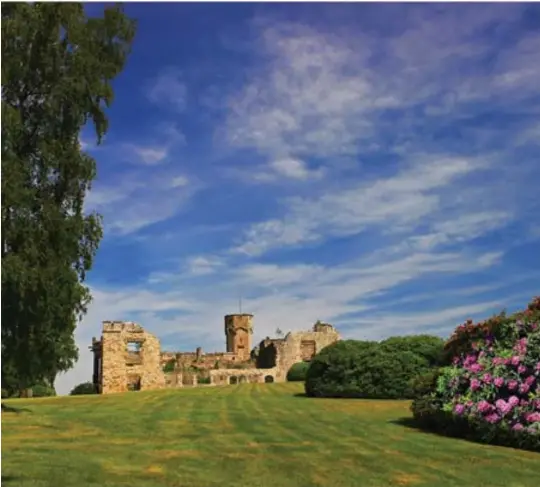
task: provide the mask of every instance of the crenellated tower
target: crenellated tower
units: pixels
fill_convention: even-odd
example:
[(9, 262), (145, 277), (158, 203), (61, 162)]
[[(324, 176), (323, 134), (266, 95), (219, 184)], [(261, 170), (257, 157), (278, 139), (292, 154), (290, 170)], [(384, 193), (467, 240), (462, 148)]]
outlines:
[(226, 351), (230, 353), (234, 353), (240, 361), (246, 361), (250, 359), (251, 345), (253, 330), (253, 326), (252, 322), (253, 318), (253, 314), (232, 314), (224, 316), (225, 318)]

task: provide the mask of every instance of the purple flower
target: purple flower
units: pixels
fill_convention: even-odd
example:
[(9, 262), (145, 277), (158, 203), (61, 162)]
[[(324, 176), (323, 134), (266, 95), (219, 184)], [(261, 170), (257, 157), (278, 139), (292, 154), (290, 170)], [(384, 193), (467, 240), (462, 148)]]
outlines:
[(483, 375), (482, 379), (484, 383), (489, 384), (492, 382), (492, 376), (488, 373), (487, 373)]
[(504, 378), (500, 377), (496, 377), (498, 378), (495, 378), (493, 382), (494, 382), (495, 386), (500, 388), (501, 387), (504, 385)]
[(535, 383), (536, 379), (536, 377), (532, 375), (526, 378), (524, 382), (530, 386), (531, 386)]
[(528, 384), (524, 383), (519, 386), (519, 391), (521, 394), (525, 394), (529, 392), (530, 388), (530, 386)]
[(522, 364), (518, 366), (518, 372), (519, 374), (523, 374), (527, 371), (527, 367)]
[(454, 409), (454, 411), (457, 415), (461, 415), (463, 414), (465, 410), (465, 406), (462, 404), (457, 404)]

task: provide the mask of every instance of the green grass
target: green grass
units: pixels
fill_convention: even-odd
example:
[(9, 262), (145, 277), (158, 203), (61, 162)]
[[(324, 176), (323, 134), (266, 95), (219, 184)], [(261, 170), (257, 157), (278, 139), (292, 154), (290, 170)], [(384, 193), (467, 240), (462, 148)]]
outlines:
[(409, 416), (408, 401), (323, 400), (299, 397), (303, 384), (283, 384), (260, 384), (142, 392), (103, 396), (88, 396), (6, 401), (7, 405), (28, 410), (2, 414), (2, 486), (104, 487), (108, 486), (249, 487), (368, 487), (372, 486), (481, 487), (537, 487), (540, 476), (540, 454), (477, 444), (427, 434), (396, 423), (397, 419)]

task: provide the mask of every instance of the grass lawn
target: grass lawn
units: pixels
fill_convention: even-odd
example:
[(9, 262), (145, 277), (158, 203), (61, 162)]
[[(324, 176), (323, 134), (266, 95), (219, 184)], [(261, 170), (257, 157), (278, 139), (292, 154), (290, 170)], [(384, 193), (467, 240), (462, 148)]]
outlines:
[(485, 446), (423, 433), (396, 423), (399, 418), (409, 416), (407, 401), (324, 400), (299, 397), (303, 385), (289, 384), (260, 384), (142, 392), (103, 396), (88, 396), (6, 401), (7, 405), (22, 409), (18, 412), (2, 413), (2, 486), (26, 486), (80, 487), (93, 486), (263, 487), (316, 487), (424, 486), (517, 487), (539, 486), (540, 480), (540, 454), (498, 447)]

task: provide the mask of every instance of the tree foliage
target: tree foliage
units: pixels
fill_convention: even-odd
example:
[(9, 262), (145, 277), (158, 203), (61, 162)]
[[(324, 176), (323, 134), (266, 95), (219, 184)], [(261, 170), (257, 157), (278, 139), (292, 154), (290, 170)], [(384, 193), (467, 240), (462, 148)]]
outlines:
[(78, 354), (73, 335), (77, 322), (84, 314), (91, 297), (84, 281), (92, 265), (102, 234), (101, 220), (98, 214), (85, 212), (84, 199), (96, 175), (95, 160), (83, 151), (79, 139), (81, 129), (88, 123), (94, 124), (98, 144), (108, 129), (105, 109), (113, 100), (112, 81), (123, 69), (134, 34), (135, 26), (118, 7), (108, 7), (101, 18), (88, 18), (81, 3), (21, 3), (9, 3), (2, 7), (2, 243), (2, 376), (5, 362), (14, 371), (19, 388), (23, 389), (44, 379), (53, 381), (57, 373), (73, 366)]

